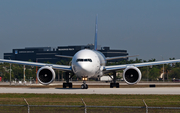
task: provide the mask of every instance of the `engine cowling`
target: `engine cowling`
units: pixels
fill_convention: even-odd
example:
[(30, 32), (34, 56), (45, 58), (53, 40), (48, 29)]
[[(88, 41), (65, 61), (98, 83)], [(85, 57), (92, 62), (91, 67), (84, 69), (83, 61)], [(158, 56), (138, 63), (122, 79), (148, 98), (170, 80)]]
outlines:
[(41, 67), (38, 71), (37, 74), (37, 78), (40, 83), (44, 85), (47, 85), (53, 82), (55, 78), (55, 73), (53, 69), (52, 68), (48, 66), (43, 66), (45, 67)]
[(136, 67), (132, 66), (130, 66), (126, 68), (123, 73), (123, 78), (127, 84), (133, 85), (134, 84), (138, 83), (141, 79), (142, 75), (140, 70)]

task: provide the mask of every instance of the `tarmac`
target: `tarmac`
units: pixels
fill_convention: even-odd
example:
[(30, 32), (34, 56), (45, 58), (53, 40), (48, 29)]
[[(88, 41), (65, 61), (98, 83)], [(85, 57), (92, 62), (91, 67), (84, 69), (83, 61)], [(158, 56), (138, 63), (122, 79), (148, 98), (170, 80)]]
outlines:
[(70, 88), (65, 89), (61, 88), (17, 88), (5, 87), (1, 87), (0, 89), (0, 93), (19, 93), (23, 94), (26, 93), (31, 94), (29, 93), (36, 94), (157, 94), (161, 95), (163, 94), (180, 95), (180, 87), (172, 87), (154, 88), (94, 88), (84, 89), (76, 88), (68, 89)]
[[(83, 83), (81, 82), (77, 82), (73, 83), (73, 88), (69, 88), (63, 89), (62, 87), (62, 83), (64, 82), (56, 82), (48, 86), (44, 86), (40, 84), (16, 84), (12, 83), (10, 87), (10, 84), (5, 82), (4, 83), (0, 83), (0, 93), (19, 93), (24, 94), (22, 93), (43, 94), (158, 94), (160, 95), (165, 94), (176, 95), (180, 95), (180, 83), (157, 83), (139, 83), (135, 85), (128, 85), (124, 83), (120, 83), (120, 88), (109, 88), (109, 84), (111, 83), (97, 82), (88, 82), (86, 83), (90, 86), (89, 87), (88, 89), (81, 89), (80, 86)], [(155, 87), (150, 87), (150, 85), (155, 85)]]

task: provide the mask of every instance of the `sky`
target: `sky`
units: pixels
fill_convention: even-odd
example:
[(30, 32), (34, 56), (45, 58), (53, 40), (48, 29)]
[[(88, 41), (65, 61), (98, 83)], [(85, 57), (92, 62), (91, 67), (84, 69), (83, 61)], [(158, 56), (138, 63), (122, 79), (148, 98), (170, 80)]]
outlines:
[(153, 59), (160, 60), (167, 60), (170, 58), (180, 58), (180, 50), (179, 52), (180, 44), (180, 0), (0, 0), (0, 58), (3, 58), (3, 53), (7, 53), (12, 52), (12, 49), (18, 49), (28, 47), (45, 47), (49, 46), (52, 47), (74, 45), (85, 45), (94, 43), (95, 29), (95, 22), (96, 14), (98, 14), (98, 45), (104, 46), (108, 46), (112, 49), (126, 50), (131, 55), (139, 55), (138, 58), (145, 60)]

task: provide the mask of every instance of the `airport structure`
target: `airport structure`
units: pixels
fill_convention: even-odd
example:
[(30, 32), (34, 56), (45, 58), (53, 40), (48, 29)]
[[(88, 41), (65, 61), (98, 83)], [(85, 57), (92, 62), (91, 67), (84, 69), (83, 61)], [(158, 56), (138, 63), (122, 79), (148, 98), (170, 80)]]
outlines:
[[(13, 48), (12, 53), (4, 53), (4, 59), (19, 60), (24, 61), (28, 61), (30, 60), (34, 62), (38, 62), (45, 63), (45, 62), (56, 63), (59, 61), (64, 60), (68, 60), (70, 59), (54, 56), (57, 55), (61, 55), (74, 56), (74, 54), (80, 50), (85, 49), (94, 49), (94, 45), (92, 44), (88, 44), (88, 45), (70, 46), (58, 46), (57, 48), (47, 47), (27, 47), (23, 49), (14, 49)], [(124, 56), (126, 56), (128, 55), (127, 50), (111, 50), (110, 47), (104, 47), (98, 46), (98, 51), (102, 52), (105, 56), (106, 57)], [(123, 60), (127, 60), (127, 58), (123, 58), (125, 59), (117, 59), (110, 61), (113, 62), (117, 62)]]

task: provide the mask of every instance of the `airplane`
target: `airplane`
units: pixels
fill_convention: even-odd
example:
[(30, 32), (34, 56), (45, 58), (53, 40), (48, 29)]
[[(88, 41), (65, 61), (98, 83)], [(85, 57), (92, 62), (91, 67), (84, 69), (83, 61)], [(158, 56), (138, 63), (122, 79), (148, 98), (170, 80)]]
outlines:
[(96, 16), (95, 33), (94, 50), (87, 49), (83, 49), (79, 51), (73, 56), (59, 55), (55, 55), (58, 57), (72, 58), (71, 66), (63, 65), (51, 64), (32, 62), (22, 61), (12, 60), (0, 59), (0, 62), (12, 63), (16, 64), (27, 65), (36, 66), (40, 67), (40, 68), (37, 73), (37, 78), (39, 82), (40, 83), (44, 85), (48, 85), (54, 81), (56, 75), (54, 69), (60, 70), (65, 72), (66, 83), (63, 83), (63, 88), (67, 87), (72, 88), (72, 83), (68, 80), (73, 77), (72, 76), (76, 75), (78, 77), (82, 78), (83, 82), (81, 86), (82, 89), (86, 89), (89, 87), (86, 83), (87, 79), (90, 78), (95, 78), (100, 77), (104, 75), (108, 75), (110, 72), (113, 76), (112, 81), (110, 84), (110, 88), (114, 87), (119, 88), (119, 83), (116, 82), (116, 72), (120, 70), (123, 70), (123, 78), (126, 83), (132, 85), (138, 83), (141, 79), (142, 75), (140, 70), (137, 68), (139, 67), (156, 65), (180, 62), (180, 59), (174, 60), (169, 60), (153, 62), (140, 63), (130, 64), (116, 65), (110, 66), (106, 66), (106, 62), (109, 60), (124, 58), (133, 57), (135, 56), (124, 56), (108, 57), (106, 58), (101, 52), (97, 50), (97, 31), (98, 33), (97, 24), (98, 16)]

